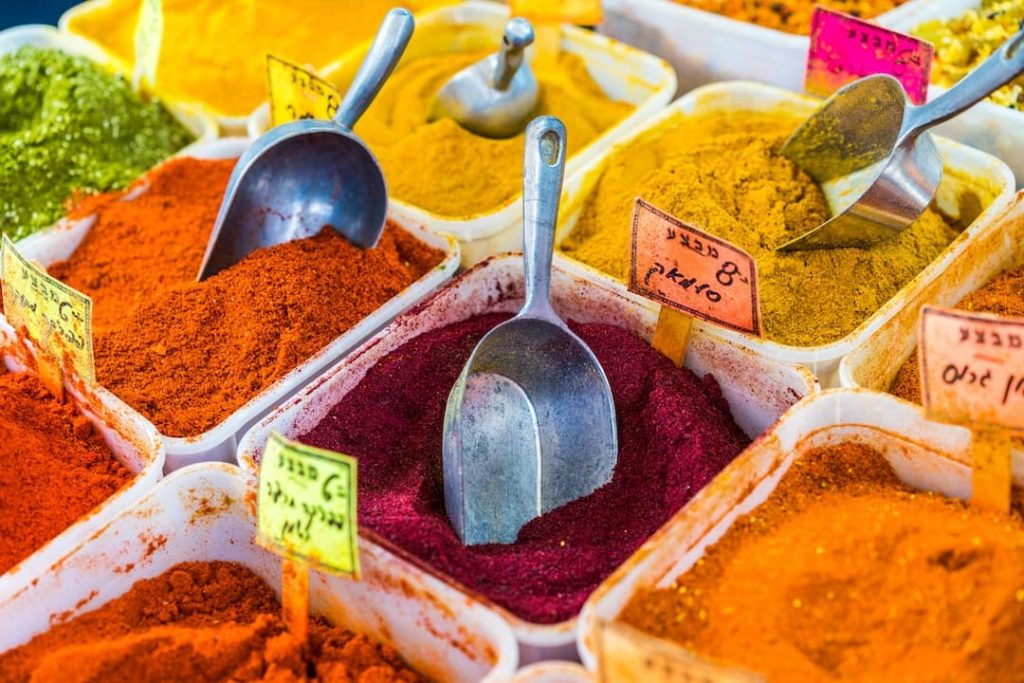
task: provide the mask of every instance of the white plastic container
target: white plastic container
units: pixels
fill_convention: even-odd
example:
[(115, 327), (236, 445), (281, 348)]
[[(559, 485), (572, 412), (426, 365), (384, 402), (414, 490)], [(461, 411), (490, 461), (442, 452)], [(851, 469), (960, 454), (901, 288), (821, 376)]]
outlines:
[[(100, 388), (89, 390), (69, 384), (66, 388), (66, 397), (94, 426), (116, 458), (134, 474), (134, 478), (115, 493), (18, 564), (0, 575), (0, 596), (10, 595), (35, 580), (57, 559), (87, 539), (118, 513), (155, 486), (162, 477), (165, 458), (163, 443), (152, 425), (112, 394)], [(0, 316), (0, 354), (6, 367), (13, 372), (21, 372), (32, 365), (31, 359), (26, 359), (24, 348), (13, 345), (14, 331)], [(0, 624), (10, 623), (0, 619)], [(4, 630), (0, 627), (0, 639)], [(14, 495), (13, 491), (3, 495)]]
[[(208, 463), (172, 475), (133, 507), (123, 511), (87, 543), (80, 545), (50, 564), (37, 582), (15, 593), (0, 592), (0, 623), (18, 627), (0, 629), (0, 652), (16, 647), (49, 628), (54, 617), (66, 620), (95, 609), (127, 592), (136, 581), (160, 575), (174, 565), (185, 561), (233, 561), (246, 565), (280, 593), (280, 557), (254, 544), (255, 514), (243, 479), (236, 466)], [(353, 581), (315, 571), (310, 574), (310, 612), (326, 617), (327, 621), (392, 646), (408, 664), (437, 681), (506, 681), (516, 669), (517, 659), (514, 637), (498, 615), (365, 540), (360, 547), (361, 581)]]
[[(990, 102), (984, 101), (935, 129), (937, 133), (987, 152), (1004, 160), (1014, 172), (1019, 186), (1024, 183), (1024, 112)], [(959, 17), (966, 11), (980, 6), (980, 0), (928, 0), (924, 2), (916, 2), (904, 12), (892, 20), (891, 27), (909, 34), (924, 22), (937, 19), (944, 20)], [(929, 90), (929, 98), (933, 99), (945, 92), (948, 88), (932, 85)]]
[[(641, 47), (669, 61), (679, 75), (679, 92), (683, 93), (703, 84), (726, 80), (754, 80), (796, 91), (802, 91), (809, 43), (808, 37), (784, 32), (697, 9), (669, 0), (605, 0), (601, 32), (627, 43)], [(931, 0), (913, 0), (872, 20), (887, 27), (918, 6)]]
[(597, 683), (597, 679), (578, 664), (566, 662), (541, 662), (520, 669), (512, 679), (510, 683)]
[[(257, 424), (239, 443), (239, 464), (255, 479), (266, 438), (272, 430), (294, 439), (317, 425), (330, 409), (354, 389), (377, 362), (415, 336), (486, 312), (515, 312), (522, 306), (522, 257), (501, 255), (478, 265), (405, 316), (400, 317), (288, 403)], [(794, 402), (818, 389), (807, 370), (770, 361), (722, 340), (696, 332), (690, 339), (685, 365), (700, 375), (710, 372), (717, 378), (737, 424), (752, 438), (761, 433)], [(620, 326), (647, 340), (652, 337), (657, 314), (612, 291), (567, 271), (556, 257), (552, 281), (553, 304), (565, 319), (581, 322), (605, 322)], [(548, 625), (529, 623), (482, 596), (475, 596), (500, 613), (511, 623), (520, 645), (520, 660), (526, 663), (548, 659), (575, 659), (575, 619)], [(473, 594), (447, 577), (441, 577), (468, 593)]]
[[(627, 102), (637, 107), (633, 112), (567, 160), (566, 175), (603, 152), (648, 117), (668, 103), (676, 90), (676, 76), (669, 65), (653, 56), (589, 31), (566, 25), (562, 29), (561, 47), (565, 51), (578, 56), (586, 62), (591, 76), (612, 99)], [(496, 3), (471, 1), (418, 15), (416, 31), (402, 60), (408, 60), (430, 55), (456, 52), (497, 50), (508, 15), (508, 8)], [(391, 204), (394, 215), (457, 236), (462, 246), (462, 264), (467, 267), (489, 256), (521, 248), (521, 194), (503, 206), (487, 213), (468, 218), (452, 219), (392, 198)], [(343, 84), (350, 82), (368, 47), (367, 43), (349, 52), (339, 61), (323, 69), (324, 78)], [(249, 134), (255, 138), (269, 127), (269, 106), (265, 104), (255, 111), (249, 122)]]
[[(1014, 193), (1013, 175), (1003, 162), (979, 151), (939, 137), (938, 146), (948, 167), (971, 179), (967, 187), (990, 192), (995, 198), (969, 227), (897, 294), (843, 339), (815, 347), (795, 347), (696, 322), (695, 327), (750, 348), (763, 355), (788, 363), (799, 363), (811, 369), (826, 388), (838, 386), (838, 367), (840, 359), (901, 310), (924, 288), (953, 266), (970, 244), (997, 228), (991, 221), (1010, 201)], [(730, 82), (704, 86), (688, 93), (634, 131), (632, 135), (567, 179), (563, 192), (560, 222), (556, 235), (556, 249), (571, 232), (588, 197), (594, 189), (609, 158), (621, 149), (627, 149), (633, 140), (679, 114), (700, 115), (735, 109), (805, 113), (813, 111), (817, 100), (770, 86), (746, 82)], [(627, 292), (626, 284), (592, 267), (566, 256), (572, 271), (599, 281), (650, 308), (656, 304)], [(936, 200), (949, 215), (959, 215), (959, 193), (964, 189), (958, 177), (947, 174)]]
[[(250, 400), (215, 427), (202, 434), (189, 437), (164, 437), (167, 453), (166, 467), (169, 472), (189, 464), (209, 460), (234, 461), (237, 439), (255, 422), (302, 387), (313, 378), (395, 317), (449, 280), (459, 266), (459, 244), (452, 236), (440, 234), (410, 220), (392, 218), (398, 225), (425, 243), (446, 253), (441, 263), (359, 323)], [(85, 237), (95, 218), (89, 217), (72, 223), (64, 222), (50, 229), (36, 233), (18, 243), (19, 248), (26, 257), (40, 261), (44, 266), (69, 257)], [(200, 158), (231, 158), (240, 155), (251, 141), (246, 138), (224, 138), (190, 149), (189, 156)]]
[[(40, 48), (55, 49), (72, 55), (85, 57), (107, 71), (131, 75), (119, 63), (110, 59), (104, 52), (88, 41), (73, 35), (60, 32), (51, 26), (43, 25), (24, 25), (0, 31), (0, 54), (5, 54), (25, 45), (32, 45)], [(186, 153), (201, 144), (217, 138), (219, 133), (217, 123), (197, 107), (183, 103), (162, 99), (165, 108), (197, 139), (181, 151)]]
[[(639, 590), (668, 587), (703, 555), (707, 547), (718, 540), (739, 516), (751, 511), (766, 499), (795, 460), (813, 448), (849, 441), (864, 443), (882, 452), (903, 482), (915, 488), (938, 492), (946, 496), (967, 499), (971, 488), (969, 430), (927, 421), (916, 407), (891, 397), (862, 390), (836, 390), (823, 393), (791, 409), (771, 431), (762, 437), (715, 479), (586, 602), (580, 617), (579, 646), (584, 664), (591, 671), (596, 671), (596, 646), (598, 620), (613, 620)], [(1018, 484), (1024, 482), (1024, 471), (1015, 467), (1014, 478)]]

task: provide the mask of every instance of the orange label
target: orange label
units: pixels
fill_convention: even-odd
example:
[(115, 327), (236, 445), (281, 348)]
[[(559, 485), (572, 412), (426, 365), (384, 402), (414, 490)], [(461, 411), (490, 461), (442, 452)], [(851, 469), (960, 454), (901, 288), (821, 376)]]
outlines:
[(602, 12), (602, 6), (600, 0), (509, 0), (510, 11), (513, 16), (520, 16), (536, 23), (568, 23), (580, 25), (595, 25), (601, 23), (603, 17)]
[(638, 198), (634, 213), (631, 264), (629, 290), (712, 323), (738, 331), (759, 336), (761, 332), (756, 264), (750, 255), (738, 248), (685, 223)]
[(919, 333), (920, 364), (924, 405), (929, 415), (944, 421), (976, 425), (982, 424), (1024, 430), (1024, 320), (926, 306), (922, 311)]

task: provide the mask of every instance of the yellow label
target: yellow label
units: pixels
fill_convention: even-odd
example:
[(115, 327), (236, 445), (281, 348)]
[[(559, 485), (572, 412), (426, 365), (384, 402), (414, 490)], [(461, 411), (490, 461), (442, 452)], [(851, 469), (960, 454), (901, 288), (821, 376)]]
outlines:
[(600, 0), (508, 0), (512, 16), (520, 16), (539, 24), (544, 23), (568, 23), (580, 25), (595, 25), (602, 22), (602, 6)]
[(357, 461), (352, 457), (300, 444), (273, 433), (268, 439), (260, 467), (257, 501), (259, 544), (289, 558), (306, 561), (332, 572), (359, 577), (357, 501)]
[(95, 380), (92, 329), (92, 302), (90, 298), (52, 277), (20, 254), (5, 234), (2, 244), (2, 268), (4, 315), (16, 330), (24, 330), (40, 354), (55, 360), (63, 367), (66, 362), (83, 379), (92, 384)]
[(272, 55), (267, 55), (267, 72), (269, 87), (270, 111), (272, 125), (277, 125), (301, 119), (331, 120), (337, 112), (342, 98), (338, 89), (331, 83), (300, 67), (287, 62)]
[(134, 37), (135, 63), (133, 82), (137, 90), (141, 84), (142, 78), (146, 79), (151, 86), (156, 84), (157, 73), (163, 33), (163, 16), (161, 0), (141, 0), (141, 7)]

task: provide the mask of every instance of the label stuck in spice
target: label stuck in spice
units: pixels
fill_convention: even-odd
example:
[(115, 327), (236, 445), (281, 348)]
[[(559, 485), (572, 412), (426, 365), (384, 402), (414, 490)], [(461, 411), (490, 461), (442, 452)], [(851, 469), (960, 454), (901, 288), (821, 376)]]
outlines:
[(741, 332), (760, 336), (762, 332), (760, 316), (756, 265), (752, 257), (743, 250), (685, 223), (638, 198), (636, 202), (633, 224), (629, 290), (703, 320)]
[(556, 3), (549, 0), (509, 0), (510, 11), (512, 16), (523, 17), (537, 24), (548, 24), (567, 23), (579, 25), (596, 25), (602, 22), (602, 5), (600, 0), (562, 0)]
[(843, 86), (865, 76), (875, 74), (888, 74), (900, 81), (912, 103), (920, 105), (926, 102), (934, 47), (928, 42), (848, 15), (817, 7), (813, 13), (804, 89), (809, 93), (826, 98)]
[(92, 324), (92, 302), (90, 298), (49, 275), (43, 270), (20, 254), (6, 234), (3, 238), (1, 252), (4, 313), (12, 327), (17, 330), (24, 329), (39, 353), (61, 366), (68, 363), (81, 379), (89, 383), (95, 382)]
[(923, 401), (927, 412), (938, 419), (961, 424), (984, 424), (1024, 431), (1024, 319), (1014, 319), (944, 308), (926, 307), (922, 310), (919, 334), (920, 359)]
[(162, 0), (142, 0), (134, 37), (135, 63), (133, 78), (133, 86), (138, 90), (144, 77), (152, 87), (156, 84), (158, 66), (161, 49), (164, 25), (162, 6)]
[(257, 500), (258, 516), (258, 543), (288, 558), (310, 562), (320, 568), (358, 578), (359, 570), (357, 508), (357, 462), (352, 457), (295, 443), (274, 432), (268, 439), (260, 468)]
[(332, 120), (339, 107), (342, 99), (341, 93), (333, 84), (298, 66), (271, 55), (267, 55), (266, 67), (268, 79), (271, 123), (275, 126), (292, 121), (304, 119)]

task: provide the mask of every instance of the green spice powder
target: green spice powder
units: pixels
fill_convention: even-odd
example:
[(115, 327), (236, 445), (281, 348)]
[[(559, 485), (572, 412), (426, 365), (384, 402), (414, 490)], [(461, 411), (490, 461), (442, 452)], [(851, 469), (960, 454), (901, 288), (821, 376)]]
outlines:
[(123, 77), (107, 73), (87, 59), (50, 49), (25, 46), (0, 57), (0, 229), (15, 241), (56, 221), (64, 214), (66, 201), (77, 191), (94, 192), (123, 188), (141, 173), (189, 143), (194, 137), (158, 102), (140, 100)]

